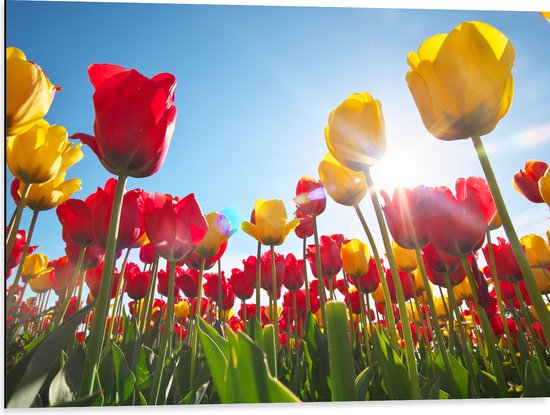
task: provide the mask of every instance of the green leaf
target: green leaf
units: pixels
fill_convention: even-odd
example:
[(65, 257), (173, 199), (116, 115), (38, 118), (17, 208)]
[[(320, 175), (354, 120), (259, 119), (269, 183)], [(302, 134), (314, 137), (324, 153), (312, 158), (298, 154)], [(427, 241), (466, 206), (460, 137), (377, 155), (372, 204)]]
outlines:
[(269, 367), (270, 372), (272, 376), (277, 377), (277, 357), (275, 339), (275, 330), (273, 324), (266, 324), (263, 329), (262, 336), (262, 348), (266, 356)]
[[(43, 341), (34, 348), (32, 354), (28, 359), (24, 358), (9, 372), (6, 379), (8, 384), (15, 385), (9, 390), (13, 392), (7, 395), (7, 408), (30, 407), (41, 388), (49, 373), (52, 369), (62, 349), (66, 346), (68, 342), (74, 339), (76, 329), (93, 305), (93, 301), (74, 315), (44, 337)], [(24, 369), (20, 368), (14, 371), (20, 364), (24, 364)], [(18, 378), (9, 375), (13, 372)]]
[(442, 381), (442, 386), (444, 390), (450, 390), (450, 381), (454, 380), (455, 384), (457, 385), (460, 396), (456, 397), (465, 399), (468, 398), (469, 381), (470, 375), (469, 373), (456, 358), (449, 354), (448, 355), (452, 373), (448, 373), (445, 369), (442, 357), (438, 353), (435, 364)]
[(550, 380), (548, 376), (541, 372), (540, 368), (535, 364), (534, 365), (529, 359), (526, 364), (525, 371), (524, 391), (522, 397), (550, 397)]
[(93, 405), (101, 396), (101, 392), (102, 391), (98, 390), (91, 394), (91, 395), (69, 401), (63, 402), (55, 406), (59, 407), (88, 407)]
[(373, 361), (372, 365), (364, 369), (356, 378), (354, 383), (355, 389), (356, 399), (360, 401), (366, 401), (367, 397), (368, 388), (375, 374), (378, 367), (378, 363)]
[(398, 355), (392, 348), (387, 337), (384, 332), (375, 331), (373, 337), (374, 350), (378, 357), (383, 377), (386, 387), (390, 399), (412, 399), (411, 387), (407, 369)]
[(67, 402), (74, 401), (78, 393), (83, 371), (83, 366), (85, 358), (85, 354), (81, 346), (77, 345), (72, 351), (64, 365), (51, 382), (48, 392), (49, 402), (51, 406), (58, 406)]
[(111, 344), (117, 387), (119, 404), (121, 405), (133, 403), (133, 398), (134, 388), (136, 384), (136, 379), (134, 374), (130, 370), (126, 359), (121, 349), (114, 343)]
[(201, 317), (199, 320), (199, 326), (201, 330), (211, 338), (226, 357), (227, 359), (229, 355), (229, 348), (228, 341), (218, 334), (218, 332), (211, 326), (204, 321)]
[(497, 382), (496, 377), (489, 373), (485, 371), (480, 371), (480, 380), (481, 386), (488, 396), (496, 398), (500, 397), (500, 393)]
[(213, 335), (218, 336), (218, 333), (203, 330), (202, 325), (198, 333), (200, 342), (206, 358), (208, 366), (210, 370), (214, 384), (220, 398), (223, 403), (228, 402), (227, 397), (227, 385), (225, 379), (228, 362), (227, 362), (229, 354), (229, 345), (227, 345), (227, 357), (219, 346), (220, 342), (216, 342), (212, 337)]
[(139, 389), (142, 391), (151, 385), (152, 379), (150, 368), (153, 362), (154, 358), (154, 354), (152, 350), (144, 346), (139, 350), (138, 359), (136, 365), (136, 380), (138, 384)]
[(105, 405), (113, 405), (117, 402), (115, 401), (117, 388), (115, 380), (115, 373), (113, 357), (113, 353), (111, 348), (107, 348), (104, 352), (99, 364), (97, 380), (99, 382), (104, 398)]
[(228, 362), (228, 373), (227, 377), (228, 387), (228, 396), (229, 402), (238, 403), (243, 403), (247, 402), (256, 403), (279, 402), (299, 402), (298, 398), (278, 380), (270, 375), (266, 359), (264, 354), (260, 348), (247, 336), (240, 331), (236, 336), (230, 338), (230, 358)]
[(353, 353), (349, 338), (346, 306), (343, 302), (331, 301), (326, 304), (327, 329), (330, 369), (330, 381), (332, 393), (332, 401), (352, 401), (356, 399), (354, 385), (354, 380), (356, 376), (354, 368)]

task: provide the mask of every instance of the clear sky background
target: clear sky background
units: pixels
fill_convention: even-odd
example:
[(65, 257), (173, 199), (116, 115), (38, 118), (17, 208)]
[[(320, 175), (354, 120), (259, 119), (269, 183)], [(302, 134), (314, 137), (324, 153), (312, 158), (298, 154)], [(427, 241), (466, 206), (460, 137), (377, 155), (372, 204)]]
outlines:
[[(163, 168), (150, 178), (128, 180), (128, 187), (184, 196), (194, 191), (204, 213), (231, 208), (247, 221), (257, 198), (284, 200), (290, 218), (294, 210), (295, 185), (302, 175), (318, 177), (317, 166), (327, 151), (323, 133), (329, 112), (353, 92), (367, 91), (382, 101), (387, 133), (387, 155), (372, 171), (377, 188), (391, 192), (397, 186), (446, 185), (452, 188), (457, 177), (484, 176), (470, 141), (443, 142), (432, 137), (424, 127), (405, 80), (407, 53), (435, 34), (448, 32), (463, 21), (480, 20), (499, 28), (513, 43), (517, 58), (513, 69), (515, 92), (511, 109), (493, 132), (484, 138), (497, 178), (519, 234), (536, 233), (543, 235), (550, 223), (548, 206), (529, 202), (512, 189), (511, 180), (529, 158), (550, 162), (550, 25), (540, 14), (532, 12), (375, 9), (139, 4), (6, 1), (6, 45), (21, 48), (29, 60), (39, 63), (54, 84), (64, 89), (57, 93), (46, 119), (52, 124), (64, 125), (70, 134), (81, 132), (93, 134), (93, 90), (86, 71), (91, 63), (113, 63), (137, 70), (149, 77), (161, 72), (172, 72), (177, 79), (176, 100), (178, 116), (174, 135)], [(346, 237), (367, 240), (353, 210), (329, 201), (325, 213), (318, 219), (321, 234), (343, 233)], [(60, 226), (54, 210), (41, 213), (32, 242), (52, 259), (65, 255)], [(69, 170), (68, 176), (82, 179), (82, 189), (73, 196), (83, 199), (111, 177), (88, 147), (83, 147), (84, 159)], [(232, 236), (221, 267), (228, 271), (256, 251), (256, 241), (241, 231)], [(292, 233), (277, 252), (301, 252), (301, 241)], [(366, 199), (360, 204), (376, 237), (380, 241), (370, 200)], [(7, 171), (7, 217), (15, 210), (8, 189), (12, 177)], [(31, 212), (25, 212), (21, 227), (27, 229)]]

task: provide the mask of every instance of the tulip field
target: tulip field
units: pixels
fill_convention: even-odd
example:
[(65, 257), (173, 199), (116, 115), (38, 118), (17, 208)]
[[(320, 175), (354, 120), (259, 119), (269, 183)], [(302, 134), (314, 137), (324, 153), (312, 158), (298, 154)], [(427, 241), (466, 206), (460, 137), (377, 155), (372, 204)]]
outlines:
[[(88, 74), (92, 95), (81, 98), (94, 103), (94, 124), (72, 131), (44, 120), (61, 92), (37, 61), (13, 44), (6, 49), (6, 166), (14, 180), (5, 184), (5, 198), (12, 198), (16, 209), (6, 212), (5, 246), (5, 408), (156, 405), (550, 397), (550, 234), (526, 234), (512, 221), (501, 187), (511, 185), (526, 203), (550, 205), (550, 168), (545, 160), (521, 160), (524, 168), (512, 177), (497, 177), (484, 144), (498, 124), (505, 119), (515, 92), (512, 71), (518, 58), (507, 34), (482, 21), (465, 21), (446, 34), (437, 34), (410, 46), (404, 78), (424, 127), (436, 141), (469, 140), (472, 160), (481, 165), (484, 177), (456, 177), (454, 187), (436, 186), (399, 187), (391, 191), (379, 188), (372, 167), (385, 157), (388, 137), (381, 101), (368, 92), (349, 93), (328, 112), (319, 146), (327, 146), (316, 177), (298, 176), (287, 191), (293, 210), (280, 199), (258, 199), (238, 224), (226, 213), (202, 211), (198, 189), (177, 195), (128, 187), (129, 181), (161, 174), (175, 130), (192, 115), (178, 118), (176, 76), (167, 72), (149, 77), (117, 64), (89, 62)], [(70, 172), (84, 156), (85, 146), (110, 177), (96, 192), (74, 194), (84, 184)], [(63, 244), (66, 255), (52, 259), (46, 250), (33, 244), (35, 227), (48, 210), (54, 212), (63, 232), (49, 237)], [(325, 231), (319, 222), (329, 202), (361, 225), (362, 239)], [(258, 248), (241, 259), (241, 267), (229, 268), (222, 262), (239, 230)], [(288, 238), (299, 238), (302, 252), (287, 252)]]

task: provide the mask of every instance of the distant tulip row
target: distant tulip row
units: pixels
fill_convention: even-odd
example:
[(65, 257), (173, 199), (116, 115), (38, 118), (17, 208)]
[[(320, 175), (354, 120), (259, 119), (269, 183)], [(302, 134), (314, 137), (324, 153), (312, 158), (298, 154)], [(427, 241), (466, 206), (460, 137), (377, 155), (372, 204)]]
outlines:
[[(127, 177), (147, 177), (159, 171), (167, 153), (176, 122), (175, 76), (165, 73), (149, 78), (116, 65), (94, 64), (87, 69), (94, 91), (94, 136), (78, 132), (70, 136), (89, 146), (107, 171), (116, 176), (83, 200), (70, 198), (80, 187), (79, 179), (64, 180), (69, 168), (82, 158), (81, 145), (69, 143), (65, 127), (51, 126), (44, 120), (56, 90), (41, 69), (16, 48), (7, 49), (7, 164), (14, 178), (10, 191), (17, 206), (7, 227), (6, 254), (7, 280), (16, 269), (7, 297), (8, 352), (30, 339), (58, 332), (76, 316), (76, 341), (87, 344), (77, 396), (94, 396), (105, 352), (126, 344), (131, 319), (137, 352), (151, 335), (157, 363), (143, 398), (149, 405), (167, 402), (162, 390), (167, 371), (189, 351), (188, 389), (200, 378), (201, 356), (205, 355), (217, 388), (221, 388), (209, 359), (213, 349), (204, 336), (211, 335), (202, 325), (205, 321), (222, 333), (216, 348), (240, 332), (256, 340), (255, 324), (273, 331), (273, 344), (262, 349), (267, 357), (279, 354), (286, 363), (270, 360), (270, 376), (284, 383), (283, 367), (300, 368), (299, 357), (313, 352), (311, 336), (328, 336), (332, 366), (335, 316), (328, 304), (343, 298), (347, 314), (344, 341), (355, 345), (361, 366), (373, 368), (382, 363), (380, 336), (387, 336), (389, 348), (402, 362), (411, 399), (423, 398), (427, 366), (418, 356), (425, 353), (447, 373), (455, 373), (457, 364), (474, 374), (474, 359), (480, 356), (499, 396), (509, 396), (509, 380), (502, 367), (509, 360), (520, 382), (525, 382), (527, 360), (543, 367), (550, 357), (547, 340), (550, 335), (550, 246), (538, 235), (517, 236), (480, 137), (491, 132), (510, 107), (513, 94), (512, 68), (515, 57), (513, 46), (500, 31), (482, 22), (465, 22), (447, 34), (435, 35), (408, 56), (407, 82), (427, 130), (441, 140), (472, 139), (486, 177), (457, 178), (454, 189), (422, 186), (396, 189), (391, 197), (382, 190), (382, 207), (369, 169), (385, 154), (386, 136), (381, 103), (366, 92), (350, 95), (330, 113), (324, 135), (329, 151), (318, 166), (319, 178), (301, 177), (296, 184), (294, 217), (289, 219), (283, 200), (256, 200), (250, 219), (239, 227), (258, 242), (257, 254), (243, 259), (243, 268), (233, 268), (228, 279), (220, 266), (230, 238), (237, 231), (227, 216), (214, 211), (204, 215), (193, 193), (183, 197), (126, 188)], [(354, 208), (368, 241), (318, 233), (317, 217), (325, 211), (328, 194), (336, 203)], [(30, 244), (39, 212), (55, 208), (60, 223), (67, 256), (51, 261)], [(514, 188), (532, 202), (550, 204), (550, 170), (545, 162), (530, 160), (513, 179)], [(369, 192), (384, 250), (378, 248), (359, 204)], [(303, 241), (303, 258), (276, 252), (291, 232)], [(462, 385), (452, 375), (445, 385), (447, 395), (461, 397)], [(34, 212), (27, 232), (18, 229), (25, 206)], [(493, 245), (490, 232), (502, 225), (507, 236)], [(138, 248), (141, 265), (128, 261), (130, 250)], [(480, 248), (488, 265), (481, 270), (477, 262)], [(53, 309), (47, 309), (52, 289), (58, 297)], [(17, 365), (21, 358), (15, 353), (7, 358), (10, 365)], [(266, 290), (270, 305), (261, 304), (260, 290)], [(27, 285), (39, 296), (24, 298)], [(84, 307), (83, 285), (90, 291)], [(124, 312), (124, 294), (132, 300)], [(167, 261), (167, 270), (160, 269), (159, 259)], [(386, 387), (397, 380), (384, 377)], [(242, 301), (234, 315), (236, 297)], [(217, 265), (217, 272), (204, 273)], [(308, 265), (314, 280), (308, 280)]]

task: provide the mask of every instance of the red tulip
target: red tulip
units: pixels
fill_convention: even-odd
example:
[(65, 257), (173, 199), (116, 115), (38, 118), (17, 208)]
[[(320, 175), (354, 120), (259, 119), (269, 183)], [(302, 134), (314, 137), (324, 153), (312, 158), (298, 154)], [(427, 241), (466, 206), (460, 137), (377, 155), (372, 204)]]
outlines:
[(313, 218), (306, 216), (298, 210), (295, 213), (295, 217), (301, 220), (299, 224), (294, 230), (295, 233), (299, 238), (304, 239), (312, 236), (314, 232), (313, 223)]
[(197, 297), (198, 293), (198, 271), (189, 268), (185, 269), (185, 270), (179, 267), (176, 267), (175, 284), (181, 289), (185, 296), (189, 298), (193, 298)]
[(525, 163), (525, 171), (521, 170), (513, 177), (512, 185), (515, 190), (532, 202), (537, 203), (545, 203), (541, 195), (538, 184), (539, 180), (545, 173), (548, 167), (548, 164), (544, 162), (535, 160), (530, 160)]
[(235, 302), (235, 298), (236, 296), (234, 291), (231, 285), (230, 284), (226, 284), (224, 290), (225, 291), (223, 295), (222, 296), (222, 310), (229, 310), (233, 308)]
[[(349, 278), (349, 281), (357, 287), (364, 293), (370, 293), (376, 290), (380, 282), (380, 278), (374, 257), (370, 257), (368, 265), (368, 272), (358, 278), (359, 279)], [(383, 264), (382, 269), (384, 270)]]
[[(6, 265), (7, 270), (10, 270), (18, 266), (21, 260), (25, 244), (26, 244), (26, 232), (23, 230), (18, 230), (16, 236), (15, 242), (11, 252), (7, 260)], [(8, 228), (6, 226), (6, 231)]]
[[(134, 189), (125, 193), (123, 197), (122, 206), (116, 249), (122, 250), (134, 245), (144, 232), (143, 219), (143, 199), (147, 195), (140, 189)], [(92, 215), (93, 232), (97, 243), (104, 247), (106, 247), (111, 214), (117, 182), (116, 179), (111, 178), (105, 184), (104, 189), (98, 188), (96, 192), (88, 197), (86, 201), (89, 204)]]
[[(294, 291), (296, 298), (296, 305), (297, 317), (301, 318), (305, 317), (306, 313), (306, 303), (305, 290), (297, 290)], [(287, 291), (283, 297), (283, 303), (286, 308), (287, 306), (291, 313), (290, 315), (293, 319), (293, 299), (292, 301), (293, 292)]]
[(380, 191), (385, 203), (383, 210), (388, 227), (393, 238), (398, 245), (404, 248), (409, 249), (421, 248), (428, 243), (426, 212), (419, 208), (419, 201), (427, 194), (428, 190), (425, 186), (419, 186), (412, 190), (405, 188), (396, 188), (391, 200), (385, 191)]
[(189, 255), (188, 255), (184, 261), (180, 261), (189, 267), (196, 270), (199, 270), (203, 259), (205, 260), (204, 270), (211, 269), (218, 261), (222, 257), (226, 250), (227, 246), (227, 240), (220, 245), (220, 248), (216, 254), (210, 257), (203, 257), (198, 254), (195, 250)]
[(297, 210), (305, 216), (317, 216), (324, 212), (326, 205), (326, 193), (320, 181), (308, 176), (303, 176), (298, 182), (296, 189), (296, 196), (294, 200), (297, 205)]
[[(415, 286), (410, 284), (409, 273), (400, 271), (398, 272), (405, 299), (406, 300), (414, 298), (415, 294)], [(391, 271), (392, 270), (388, 269), (385, 276), (387, 282), (388, 288), (392, 302), (397, 302), (396, 292)], [(412, 279), (414, 283), (414, 277), (415, 276), (411, 275)]]
[(489, 223), (486, 218), (490, 216), (494, 210), (485, 204), (486, 198), (482, 199), (480, 195), (486, 195), (485, 190), (489, 192), (488, 188), (482, 191), (477, 181), (465, 181), (460, 178), (457, 182), (457, 196), (455, 197), (447, 187), (434, 188), (420, 200), (417, 209), (426, 217), (429, 224), (427, 228), (429, 239), (437, 249), (447, 254), (460, 257), (466, 256), (480, 248), (484, 240)]
[[(513, 282), (502, 281), (500, 280), (496, 283), (498, 283), (500, 288), (503, 301), (516, 308), (517, 309), (521, 308), (518, 297), (515, 290)], [(531, 304), (531, 300), (528, 293), (525, 285), (523, 281), (519, 281), (518, 284), (520, 293), (523, 301), (527, 304)]]
[(13, 179), (10, 186), (10, 193), (13, 199), (15, 205), (18, 205), (20, 200), (19, 190), (21, 181), (17, 178), (13, 178)]
[(112, 174), (135, 177), (144, 177), (152, 175), (159, 170), (165, 158), (175, 126), (176, 112), (174, 101), (176, 81), (173, 75), (166, 73), (159, 74), (150, 79), (142, 75), (134, 69), (126, 70), (120, 66), (107, 64), (92, 64), (88, 69), (90, 80), (95, 90), (93, 97), (95, 112), (94, 132), (95, 137), (80, 133), (74, 134), (71, 138), (78, 138), (92, 149), (104, 167)]
[(445, 274), (449, 274), (449, 279), (452, 287), (459, 284), (465, 279), (465, 273), (462, 267), (459, 259), (455, 256), (448, 255), (438, 249), (431, 243), (422, 249), (422, 257), (425, 265), (428, 278), (432, 283), (446, 288)]
[[(271, 252), (266, 250), (261, 256), (261, 288), (267, 291), (270, 296), (273, 284), (272, 277), (272, 265)], [(275, 253), (275, 261), (277, 298), (279, 298), (281, 289), (283, 284), (285, 272), (285, 259), (283, 255)]]
[[(497, 237), (498, 245), (492, 244), (495, 265), (498, 279), (504, 281), (510, 282), (523, 280), (523, 275), (516, 260), (510, 244), (502, 237)], [(489, 249), (487, 244), (482, 250), (488, 264), (489, 262)]]
[(52, 271), (53, 275), (53, 288), (56, 294), (60, 297), (64, 296), (65, 293), (73, 277), (75, 270), (74, 266), (69, 260), (68, 256), (63, 256), (56, 260), (53, 260), (48, 263), (48, 267), (52, 267), (55, 269)]
[[(85, 282), (87, 284), (91, 294), (95, 298), (97, 298), (101, 281), (103, 270), (103, 264), (102, 264), (86, 272)], [(110, 298), (113, 299), (117, 294), (118, 283), (120, 276), (119, 272), (115, 269), (113, 275), (113, 285), (112, 283)]]
[[(339, 242), (341, 245), (341, 241), (338, 236), (334, 237), (324, 235), (320, 237), (319, 246), (321, 261), (321, 266), (324, 277), (331, 277), (337, 274), (342, 269), (342, 262), (340, 254), (340, 249)], [(306, 250), (306, 257), (311, 267), (314, 277), (318, 278), (315, 258), (316, 260), (316, 248), (314, 244), (308, 246)]]
[[(239, 308), (238, 312), (238, 316), (242, 319), (244, 315), (243, 310), (244, 309), (246, 309), (246, 317), (248, 321), (253, 315), (258, 319), (258, 317), (256, 311), (256, 305), (254, 304), (244, 304)], [(260, 322), (262, 326), (270, 322), (270, 321), (265, 312), (265, 306), (261, 306), (260, 309)]]
[(232, 287), (236, 295), (240, 299), (244, 301), (252, 297), (255, 288), (249, 285), (245, 275), (245, 272), (237, 268), (233, 268), (231, 271), (231, 276), (229, 280), (229, 283)]
[[(169, 271), (162, 269), (157, 272), (157, 292), (161, 295), (168, 296), (169, 290), (168, 284), (169, 282)], [(179, 292), (179, 288), (177, 284), (174, 284), (173, 290), (174, 292), (174, 296), (177, 296)]]
[(138, 300), (143, 299), (146, 295), (148, 286), (150, 282), (150, 271), (144, 272), (139, 271), (137, 272), (128, 272), (128, 269), (125, 273), (124, 277), (126, 281), (126, 291), (129, 297), (134, 300)]
[(305, 279), (304, 274), (304, 265), (303, 260), (297, 260), (295, 256), (291, 253), (288, 253), (285, 259), (285, 268), (283, 284), (288, 290), (295, 291), (301, 288), (304, 283)]
[(244, 268), (244, 272), (248, 285), (255, 288), (256, 286), (256, 267), (257, 257), (255, 256), (249, 256), (247, 259), (242, 261)]
[(84, 201), (76, 199), (69, 199), (56, 208), (56, 213), (62, 226), (62, 237), (65, 242), (70, 242), (80, 247), (86, 247), (95, 243), (95, 238), (93, 232), (92, 217), (92, 213), (90, 209), (90, 200), (94, 200), (95, 196), (91, 196)]
[(490, 224), (493, 220), (497, 213), (496, 206), (490, 189), (485, 179), (478, 177), (470, 177), (466, 179), (462, 178), (457, 179), (455, 185), (457, 197), (458, 200), (465, 200), (469, 192), (474, 193), (478, 201), (484, 217), (487, 224)]
[[(204, 290), (204, 294), (213, 301), (217, 301), (220, 294), (218, 291), (218, 273), (205, 273), (203, 278), (207, 281), (203, 286)], [(226, 281), (224, 272), (222, 270), (221, 275), (221, 291), (222, 298), (226, 291), (227, 281)]]
[(350, 300), (351, 305), (350, 303), (351, 312), (354, 314), (359, 314), (361, 313), (360, 300), (360, 295), (359, 291), (355, 290), (351, 290), (349, 294)]
[(182, 261), (191, 253), (206, 234), (208, 227), (207, 222), (194, 195), (190, 194), (177, 202), (172, 197), (158, 193), (152, 193), (145, 200), (144, 222), (148, 237), (159, 255), (168, 261)]
[[(85, 252), (84, 257), (81, 268), (83, 271), (91, 269), (96, 267), (103, 262), (105, 254), (105, 248), (98, 244), (94, 244), (87, 247)], [(73, 265), (76, 265), (79, 253), (82, 248), (76, 245), (69, 241), (66, 242), (65, 252), (68, 258)]]
[(74, 296), (70, 298), (68, 303), (67, 308), (63, 317), (63, 321), (65, 321), (74, 315), (79, 308), (80, 308), (78, 304), (77, 303), (77, 298), (78, 297)]
[(139, 257), (141, 262), (145, 264), (152, 264), (154, 261), (156, 255), (156, 251), (151, 243), (148, 243), (140, 247)]

